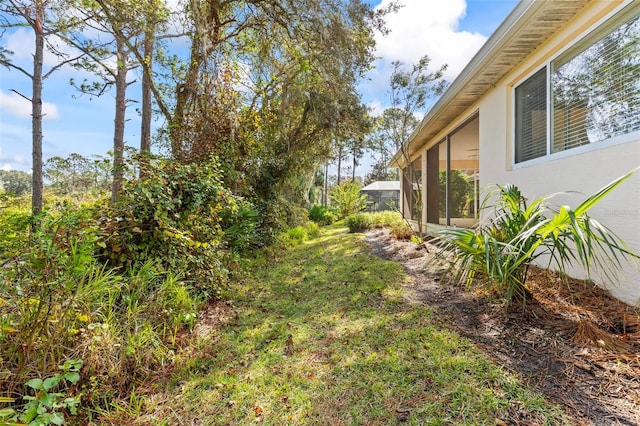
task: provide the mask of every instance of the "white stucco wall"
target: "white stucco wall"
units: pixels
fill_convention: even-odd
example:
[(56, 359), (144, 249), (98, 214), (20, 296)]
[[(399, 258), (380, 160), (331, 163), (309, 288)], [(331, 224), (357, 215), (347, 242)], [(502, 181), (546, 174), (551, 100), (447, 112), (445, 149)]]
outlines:
[[(480, 178), (483, 185), (491, 183), (511, 183), (517, 185), (528, 199), (561, 191), (576, 191), (585, 195), (572, 195), (557, 199), (557, 203), (575, 206), (584, 198), (618, 177), (640, 165), (640, 140), (611, 146), (605, 142), (591, 145), (588, 151), (579, 153), (566, 151), (561, 158), (550, 156), (535, 161), (528, 165), (513, 165), (513, 112), (512, 107), (513, 87), (546, 62), (573, 40), (612, 12), (613, 2), (596, 1), (586, 8), (583, 13), (570, 22), (551, 39), (538, 48), (532, 55), (509, 74), (493, 89), (482, 97), (477, 104), (480, 116)], [(591, 215), (623, 238), (635, 252), (640, 253), (640, 170), (630, 180), (626, 182), (591, 211)], [(593, 277), (599, 285), (607, 288), (616, 297), (630, 304), (640, 305), (640, 272), (631, 266), (625, 269), (625, 276), (620, 284), (606, 282), (601, 278)], [(572, 275), (579, 277), (584, 276), (580, 271), (572, 271)]]

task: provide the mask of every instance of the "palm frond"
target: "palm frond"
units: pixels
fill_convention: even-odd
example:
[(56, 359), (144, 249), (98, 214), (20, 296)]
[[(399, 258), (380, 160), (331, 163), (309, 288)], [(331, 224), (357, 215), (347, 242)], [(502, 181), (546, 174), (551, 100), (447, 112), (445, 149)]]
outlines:
[(574, 209), (569, 206), (562, 206), (556, 209), (548, 207), (548, 201), (562, 192), (533, 199), (530, 204), (515, 185), (496, 186), (483, 201), (482, 210), (492, 209), (489, 224), (475, 229), (450, 228), (439, 232), (439, 249), (451, 263), (450, 271), (454, 271), (454, 281), (468, 283), (479, 274), (491, 280), (498, 290), (502, 291), (507, 301), (517, 298), (526, 304), (526, 273), (529, 265), (544, 257), (548, 257), (549, 266), (555, 266), (562, 275), (573, 265), (578, 264), (589, 274), (595, 269), (603, 273), (607, 281), (616, 282), (625, 263), (636, 263), (640, 258), (623, 240), (609, 229), (589, 216), (588, 212), (634, 173), (635, 169), (605, 186), (587, 198)]

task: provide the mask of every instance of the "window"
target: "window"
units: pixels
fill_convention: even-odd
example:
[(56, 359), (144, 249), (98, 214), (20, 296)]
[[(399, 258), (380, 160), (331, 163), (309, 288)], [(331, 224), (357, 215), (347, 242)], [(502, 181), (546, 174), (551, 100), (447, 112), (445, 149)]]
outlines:
[(587, 37), (553, 60), (515, 88), (515, 164), (586, 145), (601, 142), (632, 133), (640, 131), (640, 24), (639, 7), (634, 7), (631, 13), (619, 14), (599, 29), (590, 33)]
[(547, 88), (546, 67), (539, 71), (515, 89), (516, 105), (516, 163), (540, 157), (546, 155), (547, 147), (546, 141), (547, 127)]

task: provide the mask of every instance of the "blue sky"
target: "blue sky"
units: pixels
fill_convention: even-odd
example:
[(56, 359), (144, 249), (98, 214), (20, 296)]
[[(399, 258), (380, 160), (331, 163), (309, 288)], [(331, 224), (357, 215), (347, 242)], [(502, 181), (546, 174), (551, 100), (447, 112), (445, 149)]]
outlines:
[[(495, 29), (516, 5), (516, 0), (402, 0), (403, 8), (388, 20), (391, 33), (386, 37), (378, 39), (377, 56), (381, 57), (365, 82), (360, 86), (364, 100), (375, 112), (379, 112), (388, 104), (386, 91), (391, 61), (398, 60), (411, 65), (426, 53), (431, 57), (434, 69), (444, 63), (450, 65), (445, 78), (452, 81)], [(46, 116), (43, 125), (43, 152), (45, 159), (54, 156), (66, 156), (74, 152), (86, 156), (105, 155), (111, 147), (114, 110), (113, 92), (109, 92), (101, 98), (82, 96), (68, 84), (70, 79), (83, 80), (76, 70), (62, 69), (49, 76), (44, 85), (44, 109)], [(30, 104), (11, 90), (31, 96), (30, 80), (17, 71), (0, 68), (0, 169), (31, 171), (31, 133)], [(14, 61), (29, 71), (32, 67), (30, 62), (34, 36), (25, 28), (3, 34), (0, 43), (15, 52)], [(136, 147), (139, 142), (139, 120), (134, 103), (128, 109), (126, 143)], [(140, 97), (133, 86), (127, 95), (134, 99)], [(45, 72), (53, 62), (52, 58), (45, 58)], [(368, 164), (366, 160), (357, 174), (364, 174)], [(372, 0), (373, 4), (385, 3), (390, 0)]]

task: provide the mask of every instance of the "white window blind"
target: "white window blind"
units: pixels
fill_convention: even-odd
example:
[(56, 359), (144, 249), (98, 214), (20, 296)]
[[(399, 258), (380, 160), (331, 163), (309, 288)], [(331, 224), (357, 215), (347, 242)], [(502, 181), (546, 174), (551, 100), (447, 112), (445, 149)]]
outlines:
[(515, 153), (515, 162), (517, 163), (529, 160), (543, 156), (547, 154), (547, 87), (546, 66), (514, 89), (515, 91), (516, 134)]
[(593, 35), (562, 56), (552, 62), (551, 80), (552, 124), (552, 152), (559, 152), (586, 144), (599, 142), (611, 138), (640, 130), (640, 20), (638, 15), (622, 24), (618, 24)]

